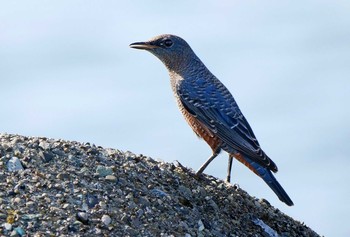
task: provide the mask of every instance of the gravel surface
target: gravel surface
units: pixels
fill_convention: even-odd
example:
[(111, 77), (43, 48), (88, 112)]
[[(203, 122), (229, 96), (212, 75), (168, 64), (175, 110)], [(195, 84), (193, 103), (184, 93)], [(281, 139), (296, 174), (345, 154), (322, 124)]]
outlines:
[(208, 175), (196, 178), (193, 170), (183, 167), (179, 162), (169, 163), (154, 160), (149, 157), (98, 146), (88, 143), (4, 134), (0, 134), (0, 236), (185, 236), (240, 236), (320, 236), (303, 224), (294, 220), (273, 207), (265, 200), (258, 200), (248, 195), (244, 190)]

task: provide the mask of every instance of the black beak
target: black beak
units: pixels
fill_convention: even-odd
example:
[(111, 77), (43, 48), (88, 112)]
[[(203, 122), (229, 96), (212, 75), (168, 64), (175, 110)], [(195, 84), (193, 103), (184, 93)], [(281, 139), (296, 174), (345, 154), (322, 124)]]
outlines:
[(132, 48), (139, 49), (149, 50), (151, 49), (158, 48), (158, 46), (154, 45), (149, 42), (136, 42), (131, 44), (128, 46)]

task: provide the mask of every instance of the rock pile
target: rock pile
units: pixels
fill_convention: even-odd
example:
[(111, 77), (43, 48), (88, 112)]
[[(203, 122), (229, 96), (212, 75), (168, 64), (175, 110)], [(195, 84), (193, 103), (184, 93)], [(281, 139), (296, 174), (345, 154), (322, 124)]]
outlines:
[(193, 171), (184, 167), (179, 162), (171, 163), (156, 161), (149, 157), (98, 146), (92, 144), (17, 135), (0, 134), (0, 236), (173, 236), (308, 236), (320, 236), (305, 225), (292, 219), (273, 207), (265, 200), (254, 199), (238, 187), (206, 175), (196, 179)]

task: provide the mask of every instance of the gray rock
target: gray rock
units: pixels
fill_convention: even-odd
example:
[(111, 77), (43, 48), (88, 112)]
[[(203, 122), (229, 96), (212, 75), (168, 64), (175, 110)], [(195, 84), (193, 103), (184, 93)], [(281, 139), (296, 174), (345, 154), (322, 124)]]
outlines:
[(89, 223), (89, 218), (88, 213), (84, 212), (78, 212), (76, 215), (76, 219), (82, 223), (86, 225)]
[(7, 164), (7, 168), (9, 172), (20, 171), (20, 170), (24, 170), (23, 166), (22, 166), (21, 162), (17, 157), (13, 156), (8, 162)]
[(96, 169), (96, 173), (101, 177), (104, 177), (108, 175), (112, 175), (113, 173), (113, 171), (111, 167), (107, 167), (100, 165), (98, 165)]

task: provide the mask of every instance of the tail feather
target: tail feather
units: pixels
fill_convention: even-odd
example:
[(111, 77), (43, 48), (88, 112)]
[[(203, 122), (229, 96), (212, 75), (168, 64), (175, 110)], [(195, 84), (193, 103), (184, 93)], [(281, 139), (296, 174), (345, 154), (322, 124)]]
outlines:
[(271, 188), (281, 201), (285, 203), (289, 206), (293, 206), (294, 204), (293, 202), (283, 188), (276, 179), (272, 173), (269, 169), (265, 168), (249, 159), (240, 155), (239, 156), (235, 155), (236, 158), (245, 165), (249, 168), (266, 182), (267, 185)]
[(260, 166), (261, 167), (257, 168), (257, 173), (259, 173), (259, 175), (267, 184), (275, 193), (281, 201), (285, 203), (289, 206), (293, 206), (294, 204), (293, 202), (283, 188), (276, 179), (270, 170), (267, 169)]

